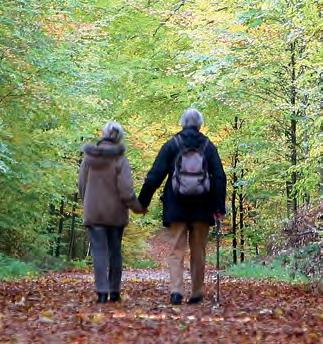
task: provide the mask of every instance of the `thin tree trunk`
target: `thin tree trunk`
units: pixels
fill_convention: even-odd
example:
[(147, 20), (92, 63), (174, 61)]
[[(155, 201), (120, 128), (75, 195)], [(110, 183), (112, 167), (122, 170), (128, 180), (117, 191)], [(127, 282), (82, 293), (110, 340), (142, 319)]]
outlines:
[[(245, 241), (244, 240), (244, 207), (243, 200), (244, 202), (243, 192), (243, 188), (241, 185), (239, 195), (239, 219), (240, 239), (240, 262), (244, 262), (245, 257), (244, 248)], [(241, 175), (241, 179), (243, 179), (244, 175), (244, 171), (242, 168)]]
[[(292, 109), (290, 124), (288, 132), (289, 136), (290, 157), (290, 161), (292, 168), (296, 167), (297, 163), (297, 121), (296, 100), (297, 96), (296, 83), (296, 43), (294, 42), (290, 44), (291, 59), (290, 61), (291, 77), (290, 98), (290, 102)], [(297, 182), (297, 174), (294, 169), (291, 174), (290, 181), (287, 182), (287, 200), (288, 213), (289, 215), (293, 214), (295, 215), (297, 211), (297, 199), (295, 191), (295, 186)]]
[[(56, 210), (54, 204), (49, 204), (49, 208), (48, 210), (51, 217), (47, 227), (47, 231), (51, 236), (55, 231), (56, 225), (55, 221), (53, 221)], [(55, 254), (55, 245), (54, 241), (51, 240), (50, 242), (49, 253), (52, 256), (56, 255)]]
[[(310, 150), (309, 146), (310, 144), (309, 142), (308, 127), (306, 126), (304, 134), (304, 139), (305, 149), (304, 153), (305, 159), (309, 159), (310, 157)], [(304, 195), (303, 202), (305, 206), (309, 206), (310, 202), (310, 196), (309, 192), (305, 192)], [(304, 116), (306, 116), (306, 110), (304, 113)]]
[[(323, 179), (323, 156), (321, 155), (319, 159), (318, 168), (318, 172), (320, 176), (320, 181), (322, 181)], [(318, 188), (321, 196), (323, 193), (323, 184), (322, 182), (318, 182)], [(322, 89), (323, 87), (323, 72), (321, 72), (320, 75), (320, 80), (319, 82)], [(320, 108), (322, 114), (323, 108), (323, 97), (322, 95), (320, 103)], [(321, 121), (321, 126), (320, 128), (322, 133), (323, 131), (323, 124)], [(320, 16), (321, 18), (321, 15)]]
[[(233, 263), (237, 265), (237, 240), (236, 236), (237, 232), (237, 209), (236, 205), (237, 191), (237, 185), (236, 185), (238, 180), (236, 170), (237, 165), (238, 161), (238, 149), (236, 146), (235, 151), (232, 160), (232, 166), (233, 170), (232, 179), (232, 196), (231, 200), (232, 214), (232, 227), (233, 239), (232, 243), (233, 255)], [(234, 130), (238, 130), (238, 118), (236, 115), (234, 122)]]
[[(74, 259), (76, 255), (75, 252), (75, 226), (76, 216), (75, 211), (76, 213), (76, 207), (78, 200), (78, 191), (76, 191), (73, 196), (72, 218), (71, 225), (70, 241), (69, 246), (69, 257), (70, 259)], [(79, 170), (82, 160), (82, 156), (83, 154), (81, 150), (79, 154), (78, 165), (77, 163), (78, 168), (78, 172), (79, 174)], [(82, 135), (80, 139), (82, 143), (83, 141), (83, 137)]]
[(60, 256), (61, 241), (62, 231), (63, 233), (64, 219), (64, 200), (62, 197), (60, 207), (60, 215), (58, 229), (58, 235), (57, 239), (56, 244), (55, 256), (58, 257)]
[[(297, 142), (297, 136), (296, 132), (297, 124), (296, 120), (291, 120), (291, 140), (292, 138), (291, 147), (291, 163), (293, 167), (296, 167), (297, 163), (297, 146), (296, 148)], [(297, 173), (296, 171), (292, 171), (291, 178), (292, 190), (292, 194), (291, 198), (292, 202), (292, 210), (295, 215), (297, 211), (297, 198), (295, 192), (295, 187), (297, 180)]]
[[(237, 216), (236, 197), (237, 194), (235, 186), (234, 188), (233, 186), (232, 198), (231, 202), (232, 210), (232, 227), (233, 239), (232, 243), (233, 255), (233, 263), (236, 264), (237, 264), (237, 240), (236, 236), (237, 228)], [(236, 179), (236, 176), (234, 171), (233, 184)]]
[(76, 213), (75, 215), (77, 201), (78, 199), (78, 194), (79, 193), (75, 192), (73, 198), (72, 216), (71, 225), (70, 239), (69, 246), (69, 251), (68, 255), (70, 259), (74, 259), (75, 257), (75, 225)]

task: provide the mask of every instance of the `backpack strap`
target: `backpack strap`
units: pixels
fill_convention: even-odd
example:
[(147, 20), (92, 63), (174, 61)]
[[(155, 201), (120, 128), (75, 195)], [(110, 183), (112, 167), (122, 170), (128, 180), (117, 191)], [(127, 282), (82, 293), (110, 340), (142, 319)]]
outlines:
[(176, 180), (176, 186), (174, 191), (177, 193), (178, 192), (180, 183), (179, 174), (178, 172), (180, 168), (180, 156), (184, 146), (182, 138), (181, 139), (180, 135), (175, 135), (174, 138), (175, 143), (179, 151), (176, 155), (174, 161), (175, 168), (174, 173), (173, 175)]
[[(176, 144), (180, 151), (184, 148), (185, 148), (184, 142), (181, 136), (179, 134), (174, 136), (174, 140)], [(201, 145), (199, 150), (200, 150), (201, 153), (204, 153), (206, 149), (210, 139), (206, 138), (205, 142)]]
[(174, 138), (176, 144), (180, 151), (181, 149), (182, 151), (183, 146), (184, 148), (184, 143), (182, 137), (179, 135), (175, 135)]
[(204, 153), (206, 149), (209, 142), (209, 140), (207, 137), (205, 141), (201, 146), (201, 152)]
[(204, 157), (203, 161), (203, 165), (205, 173), (203, 177), (203, 182), (206, 179), (207, 175), (208, 171), (207, 173), (208, 167), (208, 162), (205, 156), (205, 151), (208, 145), (209, 141), (209, 140), (207, 137), (205, 141), (201, 146), (200, 151), (203, 155)]

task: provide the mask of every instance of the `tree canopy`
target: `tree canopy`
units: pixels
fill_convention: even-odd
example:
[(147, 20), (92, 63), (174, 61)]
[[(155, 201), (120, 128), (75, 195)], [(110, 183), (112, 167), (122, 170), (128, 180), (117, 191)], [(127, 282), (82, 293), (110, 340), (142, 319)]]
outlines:
[[(160, 1), (138, 0), (18, 0), (3, 0), (0, 5), (0, 180), (1, 187), (0, 220), (0, 251), (17, 256), (63, 253), (72, 257), (82, 257), (87, 249), (75, 241), (75, 229), (81, 231), (81, 208), (78, 201), (76, 185), (81, 143), (94, 140), (107, 120), (118, 120), (125, 128), (129, 157), (138, 191), (159, 148), (172, 134), (177, 133), (180, 114), (188, 107), (196, 107), (205, 115), (206, 124), (203, 130), (217, 145), (229, 180), (226, 225), (234, 231), (234, 250), (261, 245), (303, 206), (315, 205), (319, 201), (320, 159), (320, 90), (322, 79), (319, 37), (321, 26), (319, 3), (313, 0), (246, 0), (196, 1), (174, 0)], [(160, 204), (157, 196), (147, 217), (133, 217), (130, 228), (135, 233), (159, 226)]]

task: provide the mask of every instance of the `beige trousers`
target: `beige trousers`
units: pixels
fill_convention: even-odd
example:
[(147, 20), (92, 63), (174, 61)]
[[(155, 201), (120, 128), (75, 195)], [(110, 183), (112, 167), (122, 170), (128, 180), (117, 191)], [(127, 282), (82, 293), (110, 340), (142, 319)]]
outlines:
[(173, 223), (169, 229), (169, 238), (171, 247), (168, 261), (170, 272), (170, 293), (177, 292), (183, 295), (184, 290), (183, 286), (184, 258), (188, 240), (189, 243), (190, 251), (190, 267), (192, 287), (192, 297), (200, 296), (203, 295), (203, 289), (205, 266), (205, 252), (209, 229), (209, 225), (206, 223), (195, 222), (189, 226), (185, 223)]

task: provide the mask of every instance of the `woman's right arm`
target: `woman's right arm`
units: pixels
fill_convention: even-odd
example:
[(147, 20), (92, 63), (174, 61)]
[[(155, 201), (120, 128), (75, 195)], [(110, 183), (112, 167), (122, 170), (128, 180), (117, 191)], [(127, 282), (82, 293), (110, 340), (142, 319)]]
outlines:
[(80, 166), (79, 177), (78, 184), (79, 190), (79, 194), (82, 200), (83, 201), (84, 201), (85, 191), (86, 191), (86, 187), (88, 176), (89, 167), (85, 160), (84, 158)]
[(126, 157), (122, 157), (119, 162), (117, 170), (117, 188), (119, 192), (121, 200), (123, 201), (126, 206), (136, 213), (143, 213), (143, 208), (139, 202), (135, 194), (133, 183), (132, 175), (130, 165), (128, 160)]

